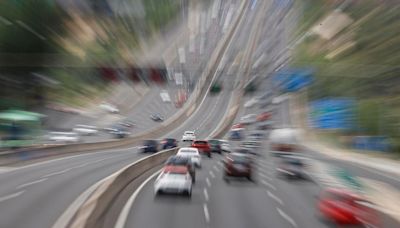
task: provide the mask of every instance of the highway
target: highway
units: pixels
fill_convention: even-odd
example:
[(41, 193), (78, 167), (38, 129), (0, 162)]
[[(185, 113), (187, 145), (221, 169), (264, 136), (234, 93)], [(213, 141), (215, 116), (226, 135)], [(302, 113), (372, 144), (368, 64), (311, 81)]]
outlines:
[[(276, 170), (278, 158), (271, 156), (268, 141), (265, 140), (259, 152), (261, 156), (256, 158), (256, 173), (254, 182), (250, 182), (244, 179), (239, 179), (225, 182), (222, 177), (223, 170), (221, 161), (222, 156), (216, 154), (211, 159), (203, 157), (203, 167), (196, 173), (196, 182), (194, 186), (191, 199), (172, 195), (166, 195), (158, 197), (154, 196), (153, 186), (155, 177), (149, 178), (130, 206), (128, 216), (123, 226), (115, 228), (130, 227), (172, 227), (176, 228), (183, 227), (215, 228), (226, 227), (242, 228), (247, 227), (305, 227), (309, 228), (334, 227), (322, 220), (316, 205), (319, 194), (322, 189), (320, 184), (315, 182), (311, 174), (309, 180), (291, 181), (278, 177)], [(276, 67), (284, 63), (285, 57), (291, 53), (280, 51), (286, 48), (284, 30), (277, 28), (275, 35), (271, 30), (263, 30), (263, 36), (267, 35), (270, 40), (269, 47), (262, 39), (258, 45), (252, 59), (253, 65), (263, 53), (260, 49), (270, 48), (269, 53), (280, 54), (284, 57), (276, 57), (282, 61), (274, 63), (273, 67), (266, 65), (262, 68), (263, 72), (251, 72), (265, 74), (265, 78), (259, 82), (259, 90), (256, 95), (263, 95), (266, 91), (271, 90), (271, 81), (269, 76)], [(314, 163), (327, 163), (349, 170), (353, 175), (380, 181), (400, 190), (399, 181), (387, 174), (346, 162), (329, 158), (315, 151), (301, 151)], [(273, 119), (275, 126), (291, 126), (289, 103), (284, 101), (272, 108), (274, 112)], [(393, 228), (400, 227), (399, 223), (393, 218), (380, 212), (381, 227)], [(252, 113), (259, 113), (265, 110), (256, 105), (251, 108), (241, 108), (235, 122), (239, 122), (240, 117)], [(249, 29), (238, 35), (239, 39), (246, 39), (251, 26), (244, 25), (242, 29)], [(250, 13), (246, 15), (246, 20), (254, 19), (255, 15)], [(233, 53), (230, 57), (231, 65), (235, 58), (235, 52), (230, 49)], [(239, 48), (244, 46), (236, 46), (236, 54), (243, 51)], [(252, 97), (244, 97), (245, 102)], [(266, 23), (265, 28), (273, 27)]]
[[(125, 166), (147, 155), (139, 153), (137, 147), (125, 149), (118, 149), (88, 153), (49, 160), (21, 167), (1, 167), (0, 182), (3, 183), (0, 188), (0, 227), (28, 228), (61, 227), (55, 222), (60, 222), (59, 218), (79, 195), (100, 180)], [(220, 121), (227, 107), (232, 91), (228, 90), (224, 90), (217, 96), (207, 96), (203, 101), (198, 110), (186, 121), (177, 129), (164, 136), (180, 138), (185, 130), (197, 130), (196, 133), (199, 138), (207, 136), (215, 127)], [(223, 78), (227, 81), (232, 80), (229, 78)], [(210, 56), (204, 55), (205, 60)], [(208, 45), (204, 47), (208, 50)]]

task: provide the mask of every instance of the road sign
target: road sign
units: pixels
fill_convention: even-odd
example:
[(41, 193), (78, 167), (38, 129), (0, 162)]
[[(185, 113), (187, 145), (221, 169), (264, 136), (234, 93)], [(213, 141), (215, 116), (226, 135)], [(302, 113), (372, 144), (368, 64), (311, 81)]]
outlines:
[(322, 129), (349, 129), (353, 128), (354, 118), (354, 110), (355, 104), (354, 100), (347, 98), (328, 98), (326, 99), (322, 99), (311, 102), (310, 106), (309, 119), (310, 125), (315, 128)]
[(290, 68), (286, 69), (282, 69), (276, 72), (274, 76), (273, 77), (274, 85), (279, 88), (285, 92), (294, 92), (299, 90), (309, 85), (313, 82), (313, 70), (310, 68)]

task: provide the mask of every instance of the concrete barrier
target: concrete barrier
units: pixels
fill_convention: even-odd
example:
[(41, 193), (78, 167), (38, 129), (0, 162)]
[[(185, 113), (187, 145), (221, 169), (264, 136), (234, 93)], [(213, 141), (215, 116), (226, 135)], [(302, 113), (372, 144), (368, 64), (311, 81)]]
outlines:
[(109, 206), (122, 190), (130, 183), (144, 173), (158, 165), (160, 165), (170, 156), (176, 153), (178, 147), (173, 149), (169, 149), (144, 158), (132, 164), (127, 166), (121, 170), (106, 178), (102, 182), (94, 191), (91, 195), (81, 206), (75, 215), (75, 219), (71, 222), (69, 227), (73, 228), (96, 227), (96, 223), (106, 211)]

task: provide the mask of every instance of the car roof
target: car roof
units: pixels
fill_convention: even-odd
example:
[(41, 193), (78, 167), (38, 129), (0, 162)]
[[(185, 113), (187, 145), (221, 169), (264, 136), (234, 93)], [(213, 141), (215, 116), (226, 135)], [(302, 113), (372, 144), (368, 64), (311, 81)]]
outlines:
[(171, 173), (184, 174), (188, 173), (188, 168), (185, 166), (181, 166), (167, 165), (169, 166), (165, 166), (163, 170), (163, 173)]
[(355, 193), (347, 189), (343, 188), (326, 188), (323, 192), (330, 193), (343, 196), (345, 197), (349, 197), (354, 199), (365, 200), (362, 196), (358, 195)]
[(198, 149), (197, 148), (189, 147), (185, 147), (181, 148), (177, 151), (179, 152), (183, 151), (187, 151), (198, 152)]

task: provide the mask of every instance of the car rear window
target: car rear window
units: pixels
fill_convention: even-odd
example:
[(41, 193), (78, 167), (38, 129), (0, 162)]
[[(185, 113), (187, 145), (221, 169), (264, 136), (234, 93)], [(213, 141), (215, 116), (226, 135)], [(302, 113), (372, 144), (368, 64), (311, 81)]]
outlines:
[(231, 163), (238, 164), (247, 164), (249, 161), (248, 157), (244, 156), (231, 156), (227, 158), (233, 162)]
[(193, 150), (180, 150), (179, 153), (195, 154), (197, 154), (197, 151)]
[(196, 144), (205, 145), (207, 144), (207, 141), (195, 141), (194, 143)]

